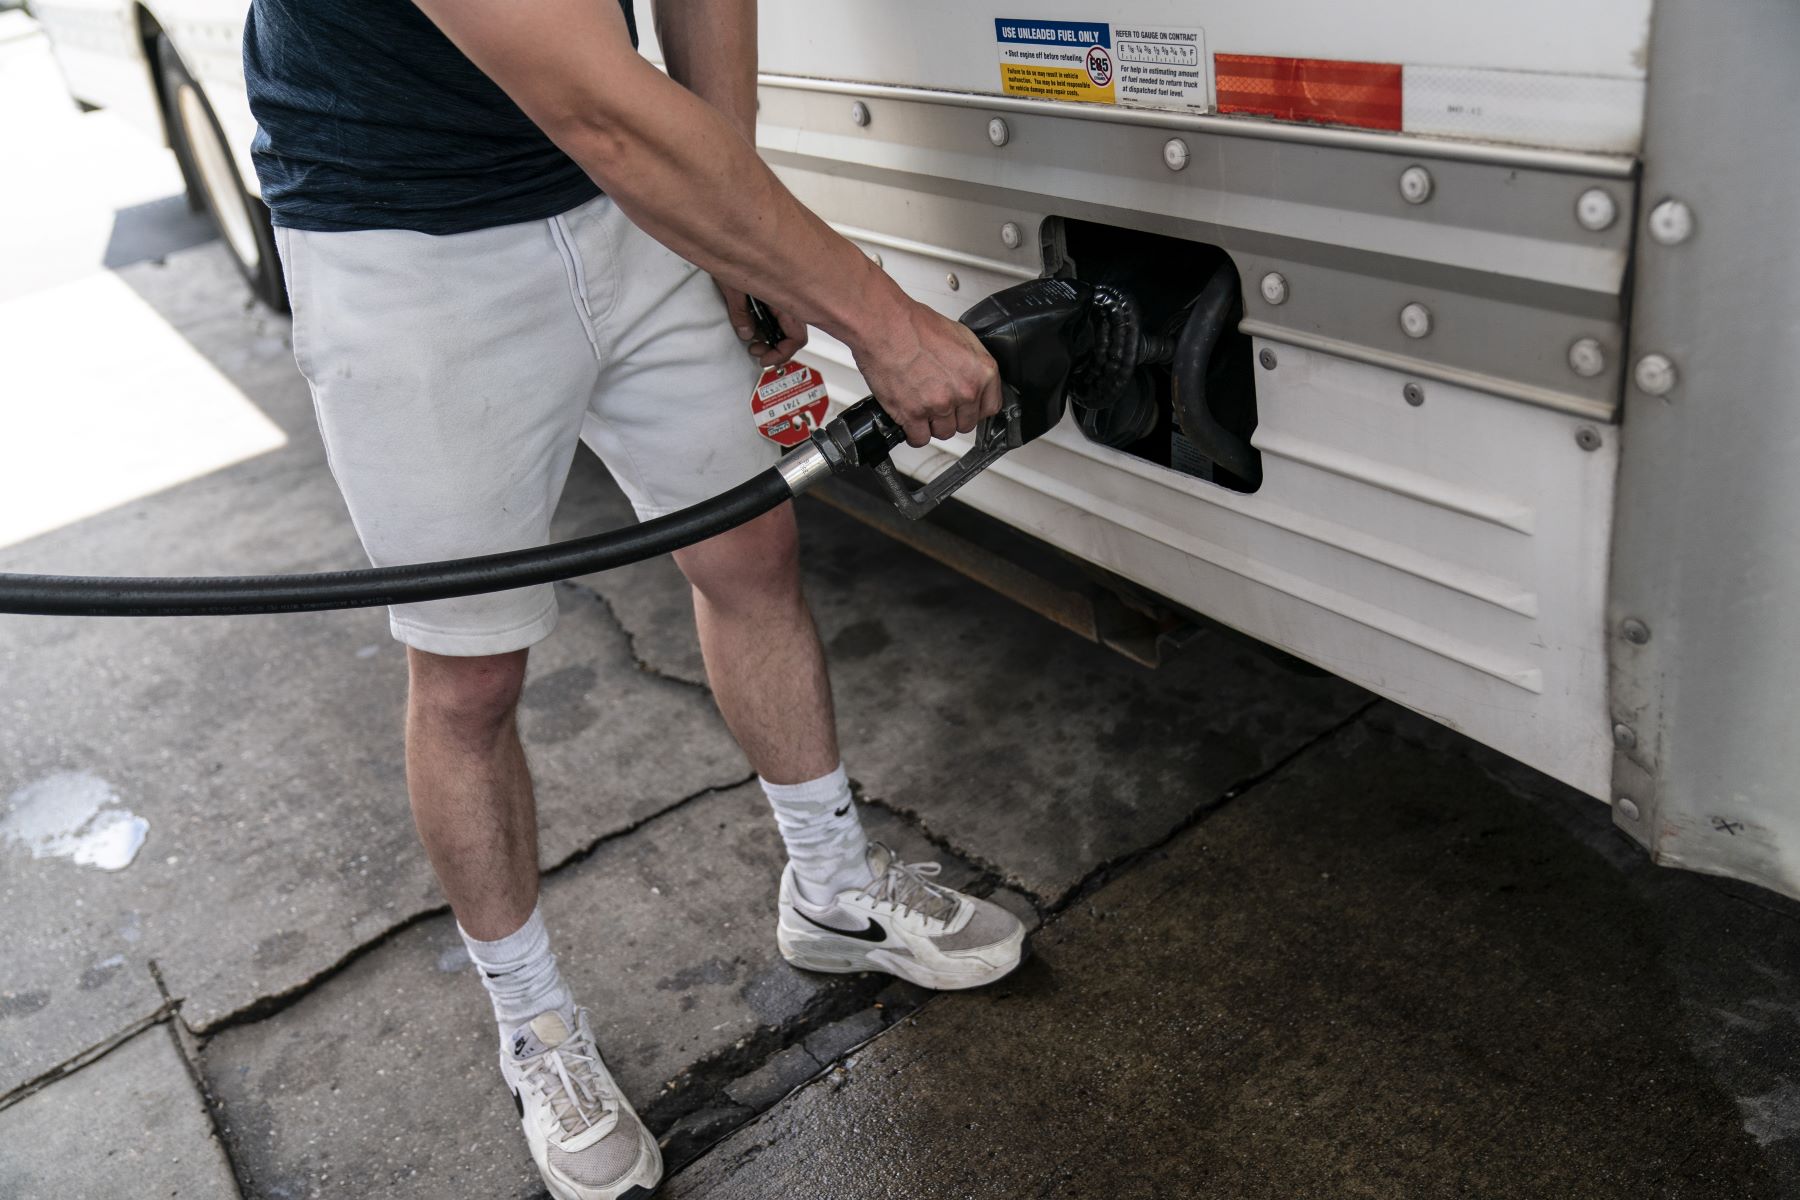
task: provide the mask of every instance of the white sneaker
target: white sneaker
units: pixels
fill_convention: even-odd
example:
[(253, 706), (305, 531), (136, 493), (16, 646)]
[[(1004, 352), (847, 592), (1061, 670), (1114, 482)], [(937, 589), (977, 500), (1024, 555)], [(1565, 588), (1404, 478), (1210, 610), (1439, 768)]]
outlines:
[(935, 990), (977, 987), (1003, 977), (1020, 963), (1025, 933), (1023, 923), (1001, 907), (932, 882), (941, 870), (939, 863), (903, 864), (887, 846), (872, 842), (867, 853), (874, 880), (864, 888), (841, 891), (833, 905), (820, 908), (802, 901), (794, 884), (791, 863), (781, 876), (777, 944), (785, 960), (802, 969), (826, 972), (883, 971)]
[(545, 1012), (515, 1031), (500, 1052), (501, 1069), (518, 1107), (529, 1149), (551, 1196), (558, 1200), (639, 1200), (650, 1196), (662, 1178), (660, 1149), (615, 1085), (594, 1042), (585, 1010), (578, 1009), (573, 1031), (556, 1011)]

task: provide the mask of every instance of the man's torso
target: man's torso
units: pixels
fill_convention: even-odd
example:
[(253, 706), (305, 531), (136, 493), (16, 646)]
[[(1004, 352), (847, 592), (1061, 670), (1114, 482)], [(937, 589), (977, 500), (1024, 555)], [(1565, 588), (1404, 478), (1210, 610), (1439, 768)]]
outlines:
[[(245, 32), (244, 61), (248, 100), (260, 127), (252, 150), (264, 200), (277, 225), (312, 231), (399, 229), (448, 234), (550, 217), (597, 196), (599, 187), (540, 131), (510, 99), (446, 38), (410, 0), (253, 0)], [(637, 34), (630, 0), (620, 0), (635, 45)]]

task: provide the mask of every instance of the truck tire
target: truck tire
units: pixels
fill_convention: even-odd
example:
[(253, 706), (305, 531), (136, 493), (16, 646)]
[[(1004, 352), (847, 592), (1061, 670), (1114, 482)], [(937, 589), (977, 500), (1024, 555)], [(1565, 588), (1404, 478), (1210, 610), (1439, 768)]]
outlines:
[(156, 52), (171, 143), (187, 165), (228, 251), (255, 296), (278, 312), (288, 312), (288, 301), (269, 212), (260, 199), (245, 188), (223, 131), (202, 89), (183, 63), (166, 34), (156, 35)]

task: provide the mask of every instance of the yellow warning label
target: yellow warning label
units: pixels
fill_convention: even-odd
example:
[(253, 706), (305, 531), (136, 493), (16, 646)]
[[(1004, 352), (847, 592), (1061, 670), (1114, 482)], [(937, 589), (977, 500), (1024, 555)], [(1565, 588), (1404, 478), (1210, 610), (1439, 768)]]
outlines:
[(1055, 100), (1115, 104), (1115, 64), (1110, 26), (1106, 23), (1000, 18), (995, 23), (1003, 92), (1009, 95)]
[(1005, 94), (1019, 96), (1068, 101), (1084, 101), (1110, 104), (1115, 102), (1114, 86), (1110, 81), (1103, 87), (1094, 84), (1084, 69), (1052, 66), (1041, 66), (1004, 62), (1001, 66), (1002, 87)]

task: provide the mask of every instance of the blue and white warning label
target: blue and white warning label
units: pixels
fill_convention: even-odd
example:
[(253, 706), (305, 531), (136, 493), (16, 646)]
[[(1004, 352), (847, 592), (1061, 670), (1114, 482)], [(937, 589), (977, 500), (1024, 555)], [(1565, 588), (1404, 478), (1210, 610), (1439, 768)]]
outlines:
[(1204, 111), (1210, 109), (1203, 35), (1199, 29), (1026, 18), (1000, 18), (995, 21), (1002, 90), (1005, 94), (1043, 99)]

